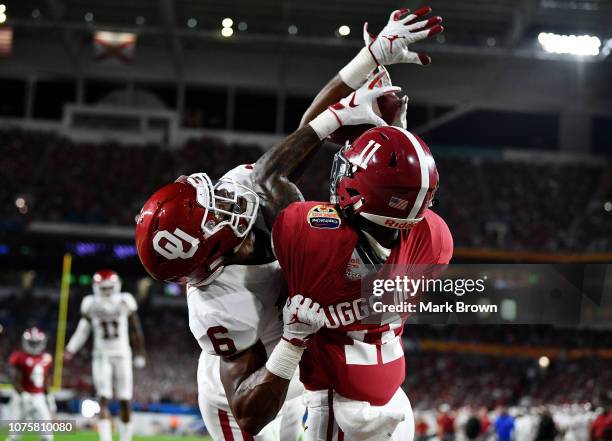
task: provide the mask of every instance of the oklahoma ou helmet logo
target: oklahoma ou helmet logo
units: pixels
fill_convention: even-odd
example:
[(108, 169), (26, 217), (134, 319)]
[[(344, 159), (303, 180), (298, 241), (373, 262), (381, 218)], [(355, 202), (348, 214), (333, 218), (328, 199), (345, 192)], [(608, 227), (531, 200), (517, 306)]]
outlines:
[[(153, 248), (162, 256), (169, 260), (173, 260), (178, 258), (185, 259), (191, 258), (197, 250), (199, 245), (199, 239), (191, 236), (183, 231), (179, 228), (176, 228), (173, 234), (166, 230), (157, 231), (153, 239)], [(184, 241), (190, 246), (187, 251), (184, 250)], [(165, 239), (165, 243), (161, 244), (162, 239)]]

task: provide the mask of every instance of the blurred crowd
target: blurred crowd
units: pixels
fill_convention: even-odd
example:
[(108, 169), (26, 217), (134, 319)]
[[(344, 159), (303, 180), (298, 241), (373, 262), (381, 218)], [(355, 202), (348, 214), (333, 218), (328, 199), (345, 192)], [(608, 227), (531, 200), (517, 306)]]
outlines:
[(544, 368), (538, 365), (536, 360), (525, 358), (511, 358), (447, 352), (423, 352), (415, 351), (406, 353), (407, 375), (405, 388), (415, 408), (422, 409), (435, 408), (446, 402), (453, 407), (468, 405), (475, 407), (485, 406), (489, 408), (511, 405), (533, 406), (548, 404), (591, 403), (595, 405), (604, 405), (612, 402), (612, 360), (599, 358), (567, 359), (557, 359), (552, 361), (548, 367)]
[[(156, 189), (183, 174), (205, 171), (214, 179), (238, 164), (254, 162), (262, 152), (258, 146), (245, 144), (225, 144), (221, 139), (209, 138), (194, 139), (178, 149), (165, 149), (158, 146), (118, 146), (114, 144), (75, 144), (54, 134), (11, 130), (0, 131), (0, 224), (19, 225), (32, 220), (131, 225), (146, 197)], [(515, 250), (596, 252), (612, 250), (612, 202), (607, 205), (603, 202), (612, 189), (609, 166), (604, 164), (533, 163), (529, 161), (479, 155), (448, 155), (443, 148), (435, 149), (442, 184), (438, 193), (439, 204), (435, 210), (442, 214), (453, 232), (456, 246)], [(316, 157), (299, 184), (306, 198), (324, 200), (328, 198), (328, 179), (333, 149), (324, 149)]]
[[(612, 359), (592, 355), (577, 358), (569, 353), (571, 349), (609, 348), (612, 344), (612, 334), (609, 330), (561, 328), (549, 326), (517, 325), (512, 326), (452, 325), (441, 326), (409, 325), (404, 332), (404, 345), (406, 349), (407, 378), (404, 386), (415, 410), (436, 409), (445, 403), (455, 409), (466, 405), (476, 409), (483, 406), (493, 409), (503, 406), (537, 407), (543, 405), (590, 404), (595, 407), (612, 405)], [(196, 370), (200, 349), (189, 330), (186, 311), (182, 299), (173, 298), (162, 303), (141, 302), (139, 312), (146, 337), (148, 363), (146, 369), (135, 372), (135, 400), (144, 404), (164, 402), (195, 405), (197, 401)], [(19, 347), (21, 334), (26, 327), (36, 325), (46, 330), (50, 338), (48, 348), (53, 354), (57, 312), (57, 300), (28, 292), (0, 296), (0, 384), (8, 381), (6, 364), (10, 351)], [(439, 348), (435, 350), (423, 345), (428, 341), (494, 344), (503, 347), (557, 348), (563, 350), (558, 356), (550, 359), (549, 365), (543, 366), (532, 356), (497, 356)], [(93, 395), (90, 343), (64, 369), (64, 387), (80, 391), (84, 395)], [(73, 332), (79, 317), (80, 293), (72, 293), (69, 305), (68, 333)]]
[(469, 405), (453, 408), (447, 404), (442, 404), (438, 408), (415, 412), (415, 441), (590, 441), (606, 441), (612, 439), (612, 411), (604, 407), (595, 408), (589, 404), (498, 407), (492, 410), (485, 407), (475, 408)]

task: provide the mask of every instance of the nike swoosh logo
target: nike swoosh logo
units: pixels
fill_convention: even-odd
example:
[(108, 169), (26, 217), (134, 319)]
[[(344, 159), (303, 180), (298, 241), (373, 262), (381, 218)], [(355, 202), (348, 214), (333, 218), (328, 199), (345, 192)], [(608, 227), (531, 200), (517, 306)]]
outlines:
[(351, 99), (349, 103), (349, 107), (353, 108), (358, 106), (358, 104), (355, 104), (355, 102), (356, 92), (354, 92)]

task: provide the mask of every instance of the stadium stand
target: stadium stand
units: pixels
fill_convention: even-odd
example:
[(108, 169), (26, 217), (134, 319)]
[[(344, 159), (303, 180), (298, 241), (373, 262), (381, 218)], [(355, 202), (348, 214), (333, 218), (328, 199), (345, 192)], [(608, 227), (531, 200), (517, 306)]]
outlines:
[[(158, 146), (118, 146), (114, 144), (76, 144), (52, 133), (6, 130), (0, 132), (0, 144), (4, 152), (0, 157), (0, 184), (3, 188), (0, 216), (4, 221), (25, 222), (34, 220), (131, 225), (146, 195), (183, 174), (205, 171), (215, 178), (232, 166), (254, 162), (262, 152), (258, 145), (228, 144), (218, 138), (202, 138), (190, 140), (178, 149), (165, 149)], [(444, 147), (434, 147), (441, 177), (438, 210), (453, 230), (456, 246), (517, 250), (594, 252), (611, 250), (612, 242), (610, 214), (599, 205), (593, 208), (592, 199), (609, 172), (605, 164), (573, 163), (532, 163), (527, 160), (505, 160), (498, 154), (493, 157), (478, 154), (448, 155)], [(299, 184), (308, 199), (327, 199), (328, 172), (334, 151), (328, 148), (317, 155), (305, 178)], [(20, 197), (27, 202), (28, 212), (22, 215), (15, 207), (15, 200)], [(461, 187), (460, 193), (451, 191)]]

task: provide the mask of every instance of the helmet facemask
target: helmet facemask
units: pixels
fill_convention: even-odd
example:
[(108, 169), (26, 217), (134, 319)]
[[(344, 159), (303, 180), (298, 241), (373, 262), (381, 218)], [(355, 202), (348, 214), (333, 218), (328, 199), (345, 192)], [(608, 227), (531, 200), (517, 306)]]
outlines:
[(221, 178), (213, 185), (209, 176), (204, 173), (197, 173), (189, 176), (186, 181), (196, 189), (196, 202), (205, 209), (201, 227), (206, 239), (225, 227), (228, 226), (238, 238), (245, 238), (256, 221), (259, 207), (259, 196), (252, 190), (228, 177)]
[(25, 351), (26, 352), (32, 355), (39, 355), (45, 350), (47, 342), (47, 338), (45, 334), (37, 328), (32, 328), (25, 331), (22, 336), (22, 346)]
[(109, 297), (113, 295), (121, 292), (121, 282), (119, 278), (116, 274), (113, 274), (108, 277), (104, 278), (98, 273), (96, 273), (93, 278), (93, 282), (92, 287), (94, 294), (99, 297)]
[(347, 140), (345, 144), (334, 156), (330, 178), (330, 202), (334, 204), (339, 203), (339, 197), (337, 192), (339, 183), (344, 177), (353, 177), (353, 169), (354, 165), (347, 159), (344, 152), (351, 147)]

